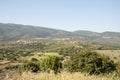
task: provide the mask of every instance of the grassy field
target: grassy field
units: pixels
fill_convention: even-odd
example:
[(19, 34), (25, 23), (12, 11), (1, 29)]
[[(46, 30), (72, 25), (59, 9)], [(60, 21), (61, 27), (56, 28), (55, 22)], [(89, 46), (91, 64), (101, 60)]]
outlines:
[(120, 80), (119, 78), (115, 77), (113, 76), (115, 75), (109, 76), (100, 76), (90, 75), (92, 76), (89, 75), (77, 72), (73, 73), (65, 72), (60, 73), (56, 75), (55, 74), (51, 72), (52, 73), (44, 73), (46, 72), (42, 73), (36, 73), (38, 74), (29, 72), (24, 72), (21, 76), (19, 75), (14, 75), (13, 77), (8, 75), (6, 77), (4, 80)]
[[(115, 76), (114, 74), (110, 75), (105, 75), (107, 76), (103, 75), (98, 75), (100, 76), (93, 75), (89, 75), (77, 72), (74, 73), (66, 72), (65, 71), (60, 73), (56, 75), (52, 72), (50, 73), (43, 72), (39, 73), (24, 72), (22, 75), (20, 75), (16, 73), (15, 73), (11, 75), (8, 74), (3, 80), (120, 80), (119, 78), (115, 77)], [(42, 58), (47, 58), (45, 57), (53, 55), (58, 56), (62, 56), (57, 53), (49, 52), (50, 53), (35, 52), (31, 54), (33, 54), (34, 55), (24, 57), (20, 57), (19, 61), (20, 60), (26, 60), (28, 61), (32, 59), (33, 58), (35, 58), (39, 60)], [(98, 53), (103, 54), (108, 56), (115, 61), (120, 61), (120, 50), (96, 50)], [(4, 67), (9, 65), (10, 64), (6, 64), (4, 63), (5, 65), (1, 65), (0, 67)], [(10, 63), (11, 65), (15, 65), (19, 63)], [(3, 64), (3, 62), (1, 62), (2, 64)]]
[(120, 61), (120, 50), (96, 50), (98, 53), (109, 56), (110, 58), (116, 62)]

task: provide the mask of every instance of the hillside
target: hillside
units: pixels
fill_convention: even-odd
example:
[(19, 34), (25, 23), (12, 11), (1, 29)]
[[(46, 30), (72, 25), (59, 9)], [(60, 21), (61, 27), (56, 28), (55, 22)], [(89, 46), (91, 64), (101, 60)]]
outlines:
[(6, 24), (0, 23), (0, 41), (15, 41), (23, 39), (38, 38), (53, 38), (51, 39), (56, 38), (69, 38), (81, 40), (96, 42), (107, 44), (118, 45), (120, 45), (120, 32), (107, 32), (109, 31), (101, 33), (100, 33), (89, 31), (84, 31), (82, 30), (71, 32), (66, 31), (62, 30), (53, 29), (40, 27), (36, 26), (27, 25), (15, 24)]
[(70, 32), (65, 31), (52, 29), (48, 28), (38, 27), (27, 25), (12, 24), (4, 24), (0, 23), (0, 39), (5, 41), (8, 40), (6, 41), (17, 40), (23, 39), (36, 38), (44, 38), (57, 35), (67, 34)]
[(89, 31), (77, 31), (73, 32), (75, 35), (79, 35), (77, 36), (84, 40), (88, 41), (97, 42), (104, 44), (116, 45), (120, 45), (119, 41), (120, 43), (120, 32), (112, 32), (108, 31), (101, 33)]

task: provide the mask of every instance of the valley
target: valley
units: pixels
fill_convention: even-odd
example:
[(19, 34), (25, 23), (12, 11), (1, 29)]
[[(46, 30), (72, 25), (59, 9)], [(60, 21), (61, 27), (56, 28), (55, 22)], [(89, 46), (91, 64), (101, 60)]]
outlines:
[(30, 26), (26, 25), (12, 24), (4, 24), (0, 23), (0, 80), (28, 80), (26, 79), (35, 80), (48, 80), (49, 76), (49, 80), (79, 80), (80, 78), (83, 80), (119, 80), (120, 76), (120, 47), (119, 43), (120, 39), (120, 33), (118, 32), (106, 32), (100, 33), (88, 31), (77, 31), (71, 32), (60, 30), (46, 28)]

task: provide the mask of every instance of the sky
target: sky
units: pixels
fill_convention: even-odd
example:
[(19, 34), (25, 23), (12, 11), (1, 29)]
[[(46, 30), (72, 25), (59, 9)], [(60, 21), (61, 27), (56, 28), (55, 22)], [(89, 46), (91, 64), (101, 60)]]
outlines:
[(51, 28), (65, 30), (69, 31), (82, 30), (88, 30), (97, 32), (112, 31), (116, 32), (120, 32), (120, 0), (0, 0), (0, 23), (11, 23), (29, 25), (33, 25), (38, 26)]

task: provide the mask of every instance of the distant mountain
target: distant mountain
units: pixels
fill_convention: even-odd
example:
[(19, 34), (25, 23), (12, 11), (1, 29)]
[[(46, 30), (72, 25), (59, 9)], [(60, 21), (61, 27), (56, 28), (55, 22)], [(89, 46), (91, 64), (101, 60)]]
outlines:
[(4, 24), (0, 23), (0, 38), (5, 41), (8, 40), (6, 41), (17, 40), (22, 39), (37, 38), (44, 38), (49, 37), (53, 36), (51, 37), (58, 36), (59, 34), (59, 36), (63, 34), (67, 34), (65, 35), (69, 34), (69, 32), (61, 30), (52, 29), (48, 28), (38, 27), (27, 25), (13, 24)]
[(120, 45), (120, 32), (111, 32), (107, 31), (102, 33), (93, 32), (89, 31), (77, 31), (73, 32), (73, 33), (79, 36), (82, 36), (83, 39), (88, 41), (97, 42), (104, 44), (116, 45)]
[(62, 30), (53, 29), (40, 27), (28, 25), (14, 24), (6, 24), (0, 23), (0, 41), (15, 41), (23, 39), (38, 38), (69, 38), (81, 40), (96, 42), (107, 44), (120, 45), (120, 32), (106, 32), (100, 33), (89, 31), (84, 31), (82, 30), (71, 32), (66, 31)]

